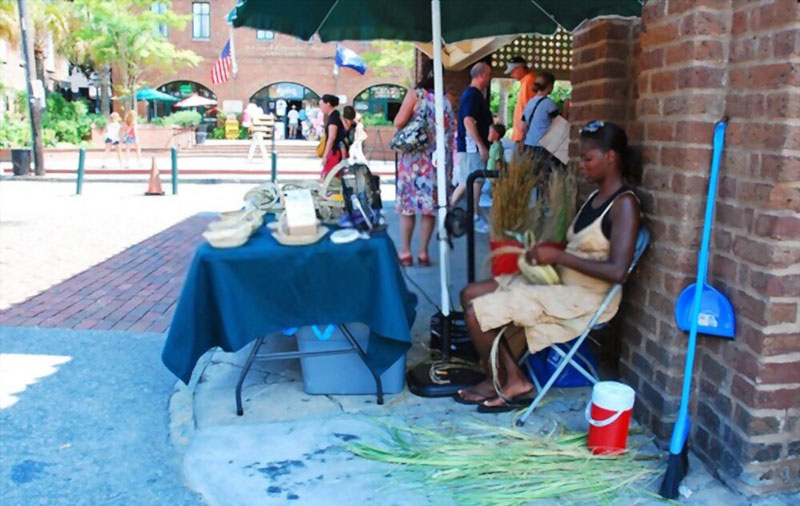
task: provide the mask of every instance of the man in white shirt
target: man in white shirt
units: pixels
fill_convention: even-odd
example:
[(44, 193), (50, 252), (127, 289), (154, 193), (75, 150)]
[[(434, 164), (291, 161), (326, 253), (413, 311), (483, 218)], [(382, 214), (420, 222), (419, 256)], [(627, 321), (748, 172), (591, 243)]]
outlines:
[(299, 120), (299, 113), (296, 109), (296, 105), (292, 105), (290, 110), (287, 114), (288, 121), (289, 127), (289, 139), (296, 139)]

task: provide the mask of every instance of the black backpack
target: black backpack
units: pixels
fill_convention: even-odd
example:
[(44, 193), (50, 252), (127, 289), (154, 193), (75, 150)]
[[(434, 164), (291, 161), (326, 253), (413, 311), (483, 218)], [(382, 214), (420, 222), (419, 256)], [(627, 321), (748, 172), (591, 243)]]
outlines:
[(340, 179), (345, 208), (345, 213), (353, 227), (365, 231), (371, 231), (385, 228), (385, 223), (381, 215), (382, 203), (380, 192), (380, 177), (372, 174), (367, 165), (359, 162), (353, 163), (344, 161), (332, 169)]

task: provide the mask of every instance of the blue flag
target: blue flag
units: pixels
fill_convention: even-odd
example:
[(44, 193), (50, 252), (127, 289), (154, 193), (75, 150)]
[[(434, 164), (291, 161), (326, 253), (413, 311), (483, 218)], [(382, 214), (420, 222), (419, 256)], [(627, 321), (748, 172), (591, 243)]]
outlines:
[(363, 75), (367, 72), (367, 64), (353, 51), (337, 44), (335, 62), (337, 66), (351, 68)]

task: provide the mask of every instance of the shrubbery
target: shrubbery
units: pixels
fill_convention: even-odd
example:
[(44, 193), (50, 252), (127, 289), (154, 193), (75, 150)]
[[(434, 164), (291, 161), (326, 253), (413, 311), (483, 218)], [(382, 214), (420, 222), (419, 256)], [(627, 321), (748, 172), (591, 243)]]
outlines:
[(202, 119), (202, 116), (199, 112), (186, 110), (188, 111), (180, 111), (172, 114), (163, 119), (163, 125), (176, 125), (182, 127), (197, 127), (200, 123)]

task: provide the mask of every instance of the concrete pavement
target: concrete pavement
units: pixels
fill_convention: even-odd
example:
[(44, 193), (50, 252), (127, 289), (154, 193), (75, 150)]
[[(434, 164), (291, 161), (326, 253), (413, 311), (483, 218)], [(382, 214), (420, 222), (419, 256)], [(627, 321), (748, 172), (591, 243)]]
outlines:
[(0, 504), (7, 506), (58, 505), (70, 506), (115, 504), (137, 506), (202, 504), (195, 495), (184, 487), (180, 469), (180, 460), (169, 440), (167, 404), (173, 391), (173, 377), (159, 362), (164, 335), (154, 334), (0, 327)]

